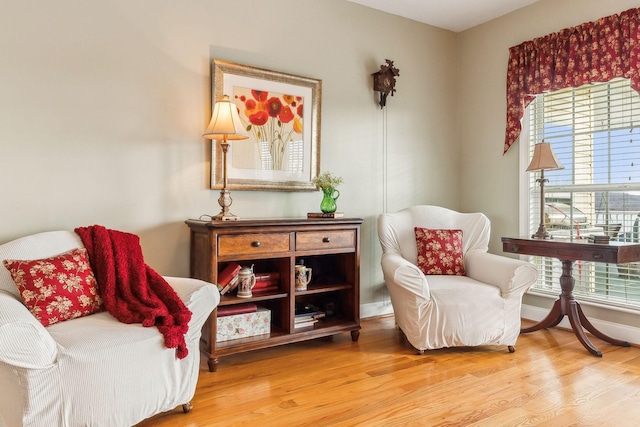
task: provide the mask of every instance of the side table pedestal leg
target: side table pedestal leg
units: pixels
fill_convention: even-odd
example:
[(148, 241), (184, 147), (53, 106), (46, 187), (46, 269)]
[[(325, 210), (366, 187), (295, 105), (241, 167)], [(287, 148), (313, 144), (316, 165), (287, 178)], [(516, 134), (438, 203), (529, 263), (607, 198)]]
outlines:
[(538, 323), (532, 326), (524, 328), (521, 328), (521, 333), (526, 333), (536, 331), (542, 329), (550, 328), (558, 325), (564, 316), (564, 314), (562, 311), (560, 298), (555, 302), (551, 310), (545, 318)]
[(602, 357), (601, 351), (596, 348), (591, 342), (586, 335), (580, 322), (580, 317), (578, 313), (578, 305), (575, 300), (570, 302), (569, 307), (569, 311), (568, 316), (573, 330), (577, 338), (588, 351), (598, 357)]
[(603, 333), (594, 327), (591, 323), (586, 317), (583, 312), (580, 305), (576, 303), (577, 305), (577, 309), (581, 325), (588, 331), (598, 338), (611, 344), (623, 347), (630, 347), (630, 343), (622, 340), (615, 339)]

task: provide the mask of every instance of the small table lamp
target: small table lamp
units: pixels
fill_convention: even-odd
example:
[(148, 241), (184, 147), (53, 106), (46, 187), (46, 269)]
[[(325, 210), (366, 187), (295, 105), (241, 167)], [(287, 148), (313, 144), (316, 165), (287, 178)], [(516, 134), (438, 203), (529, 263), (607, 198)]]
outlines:
[(223, 99), (216, 102), (213, 111), (211, 121), (202, 137), (209, 139), (218, 140), (222, 149), (223, 155), (223, 184), (218, 201), (222, 209), (220, 213), (212, 218), (212, 221), (221, 220), (225, 221), (232, 220), (238, 220), (239, 217), (230, 213), (229, 208), (233, 202), (227, 187), (227, 153), (229, 146), (228, 140), (241, 140), (249, 138), (243, 133), (244, 129), (239, 117), (237, 107), (234, 103), (230, 101), (228, 96), (224, 95)]
[(545, 226), (544, 210), (545, 206), (545, 196), (544, 185), (549, 180), (544, 178), (544, 170), (557, 170), (565, 168), (559, 163), (551, 147), (551, 144), (543, 141), (536, 144), (534, 148), (534, 153), (531, 162), (525, 171), (540, 171), (540, 178), (535, 181), (540, 183), (540, 222), (539, 227), (536, 233), (532, 235), (532, 238), (543, 239), (547, 239), (551, 237)]

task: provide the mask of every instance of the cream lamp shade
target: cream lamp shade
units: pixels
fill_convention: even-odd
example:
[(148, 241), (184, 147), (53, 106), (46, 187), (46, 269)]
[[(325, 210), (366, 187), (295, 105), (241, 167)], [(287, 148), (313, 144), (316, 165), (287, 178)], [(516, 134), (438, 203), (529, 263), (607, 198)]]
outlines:
[(215, 103), (211, 120), (203, 136), (208, 139), (225, 140), (238, 140), (247, 139), (248, 137), (244, 132), (244, 127), (239, 117), (236, 105), (230, 101), (228, 96), (224, 95), (223, 99)]

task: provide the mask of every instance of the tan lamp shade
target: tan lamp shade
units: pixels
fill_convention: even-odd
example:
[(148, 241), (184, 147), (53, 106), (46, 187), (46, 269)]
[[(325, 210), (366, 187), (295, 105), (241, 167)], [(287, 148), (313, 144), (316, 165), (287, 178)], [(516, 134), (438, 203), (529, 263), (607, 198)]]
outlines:
[(550, 143), (544, 142), (540, 142), (535, 145), (532, 159), (526, 171), (553, 170), (563, 169), (564, 167), (558, 160), (553, 151)]
[(225, 140), (238, 140), (247, 139), (248, 137), (244, 132), (244, 128), (239, 117), (236, 105), (230, 101), (228, 96), (224, 95), (223, 99), (215, 103), (211, 120), (203, 136), (208, 139)]

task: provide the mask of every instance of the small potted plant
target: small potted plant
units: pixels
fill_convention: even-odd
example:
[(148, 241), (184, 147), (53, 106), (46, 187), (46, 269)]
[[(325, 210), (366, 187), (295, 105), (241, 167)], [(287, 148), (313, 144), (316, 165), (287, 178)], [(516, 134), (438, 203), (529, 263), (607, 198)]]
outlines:
[(337, 208), (336, 201), (340, 195), (340, 192), (335, 188), (343, 182), (342, 178), (333, 174), (332, 172), (326, 171), (312, 179), (312, 182), (318, 186), (323, 191), (323, 199), (320, 206), (322, 213), (331, 213), (335, 212)]

